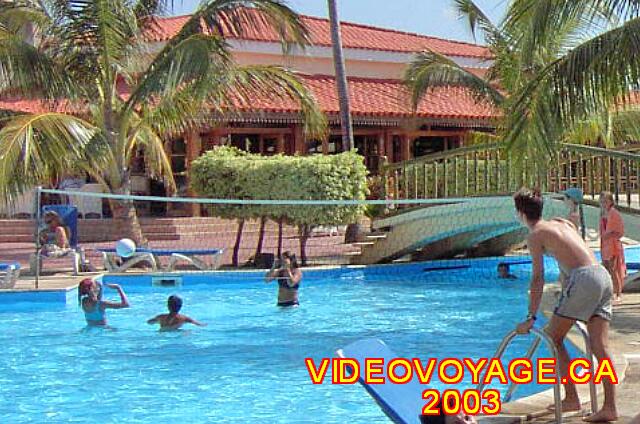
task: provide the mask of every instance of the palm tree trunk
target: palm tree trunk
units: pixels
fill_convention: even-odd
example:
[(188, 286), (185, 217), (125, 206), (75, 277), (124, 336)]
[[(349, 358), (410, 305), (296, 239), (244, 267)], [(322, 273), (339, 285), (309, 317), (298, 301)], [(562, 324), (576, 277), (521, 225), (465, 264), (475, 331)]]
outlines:
[(281, 217), (278, 221), (278, 233), (277, 250), (277, 254), (278, 258), (280, 258), (282, 254), (282, 246), (283, 226), (283, 220)]
[(232, 264), (234, 267), (238, 267), (239, 261), (238, 259), (242, 236), (245, 220), (241, 218), (238, 222), (238, 226), (235, 244), (234, 246), (232, 258)]
[(261, 217), (260, 220), (260, 224), (258, 242), (254, 256), (254, 258), (257, 258), (262, 252), (263, 245), (265, 232), (265, 228), (267, 220), (266, 217)]
[[(147, 247), (148, 241), (144, 235), (138, 217), (133, 200), (123, 199), (109, 199), (109, 203), (113, 218), (114, 224), (113, 230), (117, 238), (129, 238), (133, 240), (137, 246), (143, 247)], [(129, 177), (124, 177), (122, 186), (111, 190), (115, 194), (126, 195), (130, 194), (130, 190)]]
[(298, 227), (299, 232), (300, 248), (300, 257), (302, 266), (306, 266), (307, 262), (306, 246), (308, 238), (310, 233), (309, 226), (305, 224)]
[(341, 125), (342, 134), (343, 150), (348, 151), (354, 146), (352, 124), (350, 110), (350, 106), (345, 68), (345, 63), (343, 55), (340, 26), (337, 8), (336, 0), (328, 0), (328, 5), (333, 51), (334, 64), (336, 77), (336, 84), (339, 101)]

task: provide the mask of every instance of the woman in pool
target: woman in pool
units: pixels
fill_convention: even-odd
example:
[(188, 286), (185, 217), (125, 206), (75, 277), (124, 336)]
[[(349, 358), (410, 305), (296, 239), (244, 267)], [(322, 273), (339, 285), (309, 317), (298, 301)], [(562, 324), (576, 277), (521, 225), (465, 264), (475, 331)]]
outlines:
[(114, 302), (102, 300), (102, 284), (92, 279), (88, 278), (81, 281), (78, 288), (78, 300), (84, 312), (88, 326), (107, 326), (106, 315), (106, 309), (118, 309), (127, 308), (130, 306), (126, 295), (121, 287), (117, 284), (106, 284), (106, 287), (117, 290), (120, 296), (120, 302)]
[(295, 306), (299, 304), (298, 294), (302, 273), (298, 266), (297, 259), (289, 252), (284, 252), (279, 261), (275, 261), (271, 269), (267, 274), (265, 278), (266, 284), (276, 279), (279, 285), (278, 296), (278, 301), (277, 305), (282, 307)]
[(626, 275), (626, 266), (624, 256), (624, 251), (621, 239), (624, 234), (624, 224), (621, 216), (615, 207), (614, 197), (611, 192), (602, 192), (600, 196), (601, 215), (600, 224), (600, 233), (601, 255), (603, 263), (611, 275), (613, 281), (614, 293), (614, 302), (619, 303), (622, 299), (622, 291), (623, 285)]

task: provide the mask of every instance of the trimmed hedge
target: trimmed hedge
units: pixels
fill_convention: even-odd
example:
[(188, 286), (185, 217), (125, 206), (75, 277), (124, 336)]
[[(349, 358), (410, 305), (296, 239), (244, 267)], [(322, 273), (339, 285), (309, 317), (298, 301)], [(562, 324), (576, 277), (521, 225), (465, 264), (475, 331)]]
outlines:
[[(335, 155), (289, 156), (280, 155), (266, 156), (251, 154), (232, 147), (222, 146), (209, 151), (192, 162), (190, 170), (191, 187), (199, 196), (218, 199), (275, 200), (365, 200), (367, 193), (367, 171), (362, 158), (355, 150)], [(356, 222), (366, 209), (361, 205), (336, 206), (245, 205), (211, 205), (210, 214), (221, 218), (242, 220), (264, 218), (299, 226), (302, 242), (314, 225), (342, 225)], [(304, 250), (301, 255), (304, 262)]]

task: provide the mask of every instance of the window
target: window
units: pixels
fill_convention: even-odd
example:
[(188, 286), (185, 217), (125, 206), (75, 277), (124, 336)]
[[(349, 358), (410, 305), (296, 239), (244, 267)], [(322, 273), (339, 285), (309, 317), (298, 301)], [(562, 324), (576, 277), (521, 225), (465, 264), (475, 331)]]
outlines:
[(307, 144), (307, 153), (310, 154), (315, 154), (322, 153), (322, 142), (317, 140), (308, 140), (306, 144)]

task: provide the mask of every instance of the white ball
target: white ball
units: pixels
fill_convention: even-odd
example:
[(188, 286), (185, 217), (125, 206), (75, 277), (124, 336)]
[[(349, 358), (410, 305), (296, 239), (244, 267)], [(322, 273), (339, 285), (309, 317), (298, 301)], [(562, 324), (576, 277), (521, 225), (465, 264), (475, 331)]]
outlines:
[(130, 239), (125, 238), (120, 240), (116, 242), (116, 253), (121, 257), (126, 258), (132, 256), (136, 250), (136, 246), (134, 241)]

